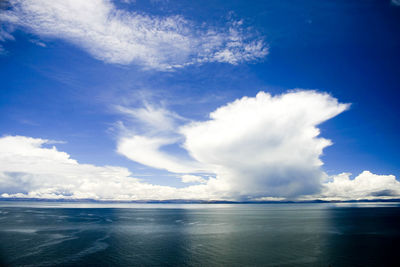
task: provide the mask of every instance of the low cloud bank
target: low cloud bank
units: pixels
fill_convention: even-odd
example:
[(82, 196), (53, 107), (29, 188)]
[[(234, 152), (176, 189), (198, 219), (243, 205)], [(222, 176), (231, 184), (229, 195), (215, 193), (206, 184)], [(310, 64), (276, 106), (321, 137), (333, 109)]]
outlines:
[(151, 185), (133, 177), (127, 168), (112, 166), (97, 166), (89, 164), (82, 164), (71, 158), (67, 153), (57, 150), (55, 146), (49, 148), (44, 146), (53, 144), (49, 140), (19, 136), (5, 136), (0, 139), (0, 193), (1, 197), (64, 199), (85, 199), (108, 200), (140, 200), (145, 199), (158, 200), (179, 198), (184, 199), (189, 199), (197, 195), (202, 198), (207, 199), (208, 194), (200, 194), (202, 190), (196, 186), (183, 189), (177, 189), (172, 187)]
[[(118, 152), (130, 159), (151, 167), (168, 170), (190, 186), (180, 188), (154, 185), (133, 177), (127, 168), (112, 166), (97, 166), (89, 164), (82, 164), (73, 159), (66, 153), (58, 150), (52, 141), (21, 136), (7, 136), (0, 138), (0, 196), (6, 197), (53, 198), (117, 200), (157, 200), (180, 199), (207, 200), (279, 200), (314, 199), (337, 200), (400, 198), (400, 182), (392, 175), (376, 175), (366, 170), (352, 180), (348, 172), (329, 177), (321, 168), (322, 164), (320, 157), (325, 147), (331, 144), (330, 140), (319, 137), (318, 125), (346, 110), (349, 105), (340, 103), (330, 95), (313, 91), (294, 91), (272, 97), (269, 93), (260, 92), (256, 97), (244, 97), (221, 107), (211, 113), (207, 121), (189, 121), (165, 109), (152, 107), (138, 108), (119, 108), (126, 116), (130, 116), (135, 122), (136, 130), (121, 126), (121, 134), (117, 144)], [(179, 149), (165, 149), (165, 146), (174, 146)]]
[[(130, 172), (125, 168), (113, 166), (98, 166), (87, 164), (81, 164), (71, 158), (67, 153), (59, 151), (54, 147), (48, 148), (44, 147), (48, 141), (43, 139), (20, 136), (7, 136), (0, 138), (0, 196), (4, 198), (86, 199), (105, 200), (166, 200), (170, 199), (209, 200), (237, 200), (228, 191), (218, 191), (219, 186), (216, 179), (205, 180), (199, 176), (183, 175), (182, 180), (187, 183), (203, 183), (200, 185), (194, 185), (183, 188), (153, 185), (132, 177)], [(348, 172), (332, 177), (332, 181), (322, 184), (322, 192), (307, 197), (307, 199), (342, 200), (373, 199), (387, 199), (400, 197), (400, 182), (392, 175), (376, 175), (364, 170), (364, 172), (351, 181)], [(269, 197), (255, 198), (247, 199), (275, 201), (285, 200), (287, 198)]]

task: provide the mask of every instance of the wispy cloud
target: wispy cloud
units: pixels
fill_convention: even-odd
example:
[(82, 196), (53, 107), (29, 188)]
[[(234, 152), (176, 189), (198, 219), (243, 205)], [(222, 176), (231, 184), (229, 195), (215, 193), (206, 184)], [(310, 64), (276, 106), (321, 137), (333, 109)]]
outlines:
[(396, 6), (400, 6), (400, 0), (391, 0), (391, 3)]
[(143, 129), (139, 129), (149, 134), (154, 133), (154, 134), (165, 133), (171, 133), (179, 124), (179, 122), (186, 121), (188, 120), (184, 118), (175, 113), (168, 110), (162, 107), (156, 107), (146, 102), (143, 107), (137, 108), (128, 108), (124, 106), (117, 105), (115, 107), (117, 111), (125, 115), (130, 119), (137, 123), (138, 127), (139, 125)]
[(32, 39), (29, 41), (37, 45), (42, 47), (46, 47), (46, 44), (40, 41), (35, 39)]
[(190, 173), (205, 172), (203, 164), (193, 160), (187, 159), (186, 157), (169, 153), (162, 150), (166, 146), (175, 144), (180, 140), (176, 138), (156, 137), (151, 137), (136, 135), (123, 137), (118, 140), (118, 145), (117, 152), (134, 161), (151, 167), (165, 170), (176, 173)]
[[(4, 42), (8, 40), (15, 40), (13, 36), (5, 29), (0, 24), (0, 42)], [(3, 46), (0, 43), (0, 54), (5, 54), (6, 52)], [(1, 22), (1, 18), (0, 20)]]
[(162, 151), (162, 147), (182, 142), (184, 138), (175, 130), (183, 123), (187, 122), (188, 120), (171, 111), (166, 108), (145, 103), (143, 107), (137, 108), (130, 108), (122, 106), (116, 106), (117, 111), (125, 115), (126, 119), (125, 122), (119, 121), (116, 128), (119, 133), (117, 152), (138, 163), (156, 168), (163, 169), (176, 173), (199, 172), (202, 168), (201, 164), (182, 155), (175, 155)]
[(11, 0), (9, 8), (0, 14), (0, 21), (19, 27), (42, 37), (63, 39), (82, 48), (98, 59), (108, 63), (127, 64), (136, 64), (148, 69), (167, 70), (193, 64), (198, 64), (208, 62), (225, 62), (231, 64), (261, 59), (267, 55), (268, 50), (264, 40), (244, 27), (242, 21), (228, 20), (226, 26), (221, 28), (198, 25), (179, 15), (164, 17), (155, 16), (118, 9), (111, 1), (105, 0), (82, 1), (76, 0), (59, 1), (43, 0)]

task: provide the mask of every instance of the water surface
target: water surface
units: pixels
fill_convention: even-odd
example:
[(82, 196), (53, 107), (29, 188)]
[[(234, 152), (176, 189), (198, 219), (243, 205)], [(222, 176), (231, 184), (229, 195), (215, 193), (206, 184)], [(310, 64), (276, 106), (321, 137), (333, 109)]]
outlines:
[(116, 204), (21, 202), (0, 202), (0, 266), (67, 266), (74, 265), (97, 266), (351, 266), (398, 266), (398, 250), (400, 242), (400, 204), (363, 204)]

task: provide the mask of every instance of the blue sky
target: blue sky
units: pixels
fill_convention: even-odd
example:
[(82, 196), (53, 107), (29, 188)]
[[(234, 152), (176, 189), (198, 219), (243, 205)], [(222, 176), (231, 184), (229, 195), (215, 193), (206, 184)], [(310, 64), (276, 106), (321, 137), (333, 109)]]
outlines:
[[(369, 174), (361, 177), (378, 181), (380, 188), (366, 188), (364, 195), (354, 194), (354, 198), (381, 196), (390, 183), (397, 189), (400, 163), (398, 155), (399, 110), (398, 106), (400, 77), (400, 4), (396, 1), (255, 1), (250, 4), (246, 1), (95, 1), (85, 4), (74, 1), (43, 1), (11, 1), (2, 3), (0, 41), (0, 115), (1, 135), (11, 151), (23, 153), (8, 144), (21, 142), (33, 150), (45, 152), (54, 145), (58, 154), (64, 152), (79, 163), (94, 166), (118, 166), (131, 172), (130, 176), (138, 183), (155, 186), (154, 192), (170, 190), (170, 195), (148, 193), (153, 197), (125, 194), (127, 199), (150, 198), (170, 198), (243, 199), (315, 197), (342, 198), (337, 191), (361, 187), (350, 182), (366, 170)], [(2, 190), (3, 196), (63, 197), (79, 197), (75, 192), (91, 192), (95, 198), (122, 198), (102, 195), (96, 189), (84, 190), (78, 185), (69, 192), (66, 188), (40, 187), (42, 170), (30, 168), (35, 164), (21, 156), (20, 162), (6, 158), (4, 153)], [(223, 127), (226, 115), (210, 120), (210, 113), (219, 108), (226, 109), (240, 119), (242, 114), (250, 114), (236, 123), (245, 126), (262, 112), (269, 113), (252, 130), (241, 134), (259, 142), (255, 145), (233, 135), (243, 128), (236, 125)], [(320, 130), (320, 136), (298, 137), (296, 131), (301, 132), (306, 128), (292, 128), (303, 111), (322, 115), (320, 120), (312, 118), (304, 124)], [(232, 167), (239, 158), (226, 157), (222, 150), (237, 155), (254, 147), (246, 156), (280, 158), (273, 163), (264, 161), (246, 163), (240, 170)], [(293, 161), (289, 143), (294, 141), (293, 151), (305, 152), (307, 147), (316, 146), (309, 162), (320, 160), (323, 164)], [(160, 141), (161, 145), (151, 150), (134, 136)], [(335, 183), (335, 177), (346, 172), (349, 185), (344, 189)], [(232, 142), (222, 148), (209, 140), (217, 140), (219, 133)], [(281, 99), (291, 94), (297, 100), (299, 111)], [(275, 117), (269, 118), (277, 110), (269, 108), (276, 99), (278, 109), (288, 107)], [(60, 142), (34, 146), (31, 140), (55, 140)], [(276, 136), (283, 136), (290, 131), (290, 139), (275, 141)], [(310, 100), (310, 111), (305, 111), (300, 104)], [(172, 193), (191, 185), (190, 193)], [(332, 145), (318, 145), (322, 138), (331, 140)], [(206, 131), (207, 141), (202, 140), (196, 131)], [(279, 153), (269, 146), (271, 142), (282, 147)], [(274, 120), (286, 123), (278, 131)], [(331, 186), (324, 196), (325, 181), (330, 181)], [(196, 193), (202, 186), (202, 192), (212, 190), (212, 195)], [(224, 162), (212, 159), (211, 154), (222, 157)], [(253, 111), (253, 103), (259, 103), (262, 108)], [(265, 91), (272, 99), (256, 94)], [(15, 178), (23, 172), (30, 178)], [(399, 196), (391, 186), (393, 191), (387, 197)], [(233, 106), (230, 110), (227, 104), (239, 99)], [(199, 144), (209, 147), (209, 151), (203, 151)], [(17, 141), (5, 138), (19, 136)], [(59, 174), (45, 172), (48, 177)], [(65, 176), (58, 178), (68, 184)], [(247, 171), (252, 165), (256, 171)], [(327, 92), (331, 99), (323, 98)], [(266, 138), (268, 132), (276, 134)], [(21, 185), (28, 180), (30, 185)]]

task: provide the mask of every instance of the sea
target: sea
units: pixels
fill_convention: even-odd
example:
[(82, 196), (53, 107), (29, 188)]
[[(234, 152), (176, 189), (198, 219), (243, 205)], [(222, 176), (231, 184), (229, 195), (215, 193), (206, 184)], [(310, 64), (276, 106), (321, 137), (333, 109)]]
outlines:
[(283, 204), (146, 204), (124, 203), (87, 203), (0, 201), (0, 266), (7, 266), (333, 266), (400, 266), (400, 203), (305, 203)]

